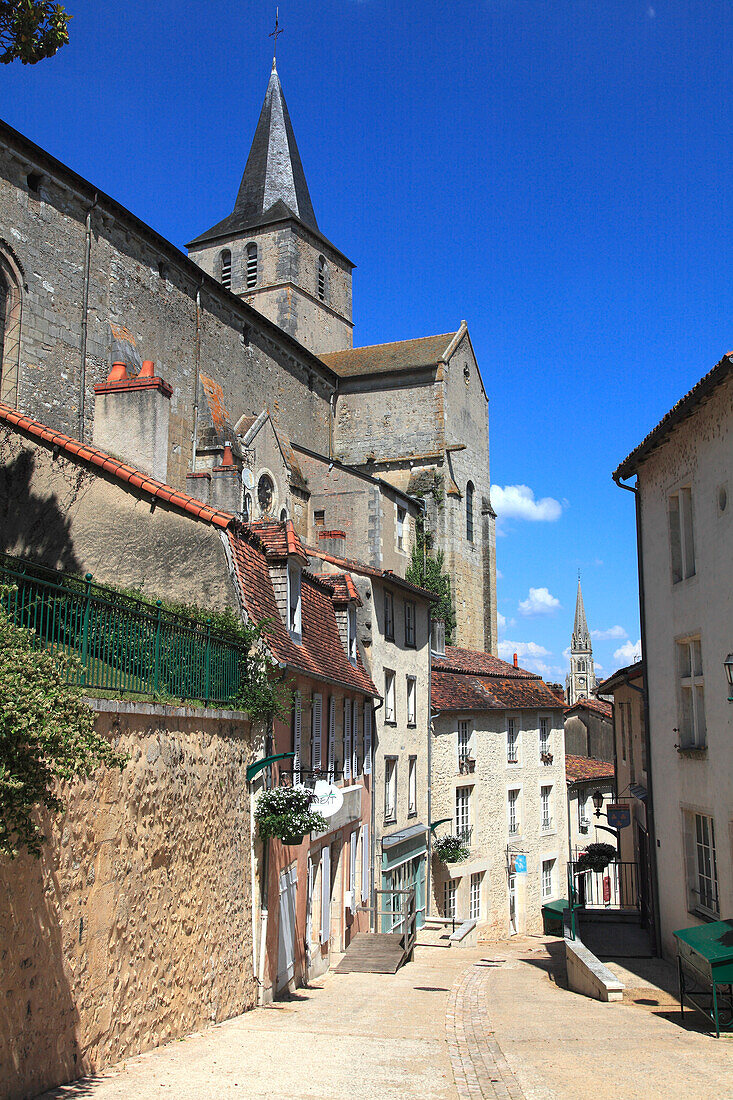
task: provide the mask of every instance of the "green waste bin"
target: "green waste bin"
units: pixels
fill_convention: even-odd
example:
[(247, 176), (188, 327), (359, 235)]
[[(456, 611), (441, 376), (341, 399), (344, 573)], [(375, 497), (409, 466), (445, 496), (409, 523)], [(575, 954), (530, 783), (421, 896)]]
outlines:
[(545, 935), (551, 935), (561, 937), (563, 936), (563, 911), (569, 907), (569, 902), (565, 899), (560, 899), (548, 903), (542, 906), (543, 930)]

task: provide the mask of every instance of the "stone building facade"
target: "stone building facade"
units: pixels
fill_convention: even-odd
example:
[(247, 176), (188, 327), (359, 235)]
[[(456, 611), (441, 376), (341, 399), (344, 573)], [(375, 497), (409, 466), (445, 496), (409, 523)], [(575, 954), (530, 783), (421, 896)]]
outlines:
[[(612, 835), (605, 830), (608, 802), (615, 802), (616, 786), (614, 766), (610, 763), (581, 756), (565, 753), (568, 808), (568, 833), (570, 858), (574, 860), (591, 843), (613, 843)], [(592, 799), (598, 791), (603, 797), (598, 817)]]
[(561, 703), (538, 676), (482, 653), (446, 646), (444, 655), (432, 655), (432, 820), (451, 819), (436, 831), (436, 839), (446, 830), (463, 837), (471, 855), (464, 863), (440, 863), (434, 859), (433, 896), (438, 913), (444, 917), (478, 921), (480, 935), (489, 942), (516, 933), (536, 933), (542, 929), (541, 905), (565, 895), (565, 866), (568, 855), (566, 788)]
[(613, 722), (613, 709), (611, 704), (602, 699), (581, 697), (574, 705), (565, 708), (564, 715), (565, 742), (566, 750), (569, 754), (610, 762), (614, 761), (615, 748)]
[(728, 661), (732, 661), (733, 590), (729, 566), (733, 552), (731, 457), (733, 445), (733, 356), (727, 354), (661, 421), (617, 469), (613, 477), (619, 483), (636, 476), (637, 530), (641, 562), (640, 599), (643, 656), (648, 709), (646, 773), (650, 795), (646, 808), (652, 866), (656, 867), (661, 948), (667, 955), (675, 952), (674, 930), (727, 917), (733, 910), (733, 710)]

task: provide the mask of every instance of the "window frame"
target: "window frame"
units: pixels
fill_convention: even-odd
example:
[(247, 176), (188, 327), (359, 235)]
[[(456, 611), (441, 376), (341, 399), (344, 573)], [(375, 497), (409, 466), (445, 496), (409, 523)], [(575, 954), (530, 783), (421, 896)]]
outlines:
[(410, 755), (408, 759), (408, 818), (417, 816), (417, 755)]
[[(520, 836), (522, 830), (521, 797), (521, 787), (511, 787), (507, 789), (507, 829), (509, 837), (513, 837)], [(513, 817), (515, 825), (514, 829), (511, 828), (512, 818)], [(512, 809), (515, 811), (512, 816)]]
[(694, 510), (692, 488), (691, 484), (682, 486), (668, 495), (668, 516), (671, 578), (673, 586), (696, 575), (695, 533)]
[[(676, 640), (675, 653), (677, 665), (677, 681), (680, 749), (685, 750), (705, 749), (707, 745), (707, 730), (704, 685), (704, 671), (701, 635), (696, 635)], [(689, 668), (689, 675), (683, 671), (684, 667)], [(699, 653), (699, 664), (694, 660)], [(687, 661), (683, 656), (683, 652), (687, 652)]]
[(246, 258), (245, 279), (245, 286), (246, 290), (251, 290), (256, 288), (259, 282), (259, 250), (256, 242), (251, 241), (247, 243), (245, 251)]
[(385, 640), (393, 642), (395, 638), (394, 627), (394, 595), (392, 590), (384, 589), (384, 632)]
[[(552, 729), (550, 716), (542, 715), (538, 715), (538, 737), (540, 760), (544, 754), (552, 755)], [(548, 761), (542, 761), (543, 766), (551, 766)], [(543, 729), (546, 735), (543, 738)]]
[[(484, 873), (479, 871), (471, 873), (469, 885), (469, 920), (474, 920), (479, 921), (481, 918), (481, 906), (483, 887), (483, 881)], [(473, 889), (477, 886), (477, 890)]]
[(384, 668), (385, 685), (384, 706), (384, 722), (388, 725), (397, 725), (396, 691), (395, 689), (396, 677), (395, 670)]
[[(506, 763), (507, 767), (517, 767), (521, 766), (520, 755), (520, 722), (518, 716), (511, 715), (507, 715), (506, 720), (506, 732), (505, 736), (506, 752)], [(515, 757), (510, 756), (511, 751), (510, 746), (512, 743), (512, 738), (515, 750)], [(510, 739), (510, 732), (512, 736)]]
[(401, 551), (405, 551), (405, 531), (407, 515), (407, 509), (401, 506), (397, 505), (396, 535), (397, 549)]
[(404, 618), (405, 640), (405, 647), (414, 649), (417, 648), (416, 633), (416, 605), (415, 601), (406, 599), (404, 602)]
[(468, 480), (466, 488), (466, 514), (465, 518), (466, 526), (466, 538), (469, 543), (473, 545), (475, 540), (474, 507), (474, 499), (475, 487), (472, 481)]
[(358, 664), (357, 632), (357, 615), (355, 603), (350, 602), (347, 609), (347, 624), (348, 658), (350, 663), (354, 666)]
[[(287, 593), (288, 627), (291, 638), (299, 643), (302, 641), (302, 567), (298, 562), (288, 561), (287, 570)], [(294, 606), (292, 600), (294, 592), (296, 596), (296, 602)]]
[(543, 833), (549, 833), (554, 831), (555, 827), (553, 815), (554, 791), (554, 785), (550, 783), (543, 783), (540, 787), (540, 828)]
[(232, 284), (232, 253), (230, 248), (223, 248), (219, 254), (218, 260), (219, 268), (219, 280), (226, 289), (231, 290)]
[[(541, 859), (540, 872), (541, 900), (544, 901), (552, 899), (555, 893), (555, 866), (558, 860), (554, 855)], [(546, 872), (549, 878), (546, 890)]]
[(410, 675), (406, 675), (406, 712), (407, 726), (410, 728), (415, 728), (417, 724), (417, 719), (416, 715), (417, 709), (417, 677)]
[(472, 826), (472, 800), (473, 784), (458, 784), (455, 789), (454, 800), (454, 831), (456, 836), (466, 836), (466, 843), (470, 845)]
[(384, 788), (384, 820), (385, 824), (397, 823), (397, 786), (399, 757), (395, 755), (387, 755), (384, 757), (385, 763)]

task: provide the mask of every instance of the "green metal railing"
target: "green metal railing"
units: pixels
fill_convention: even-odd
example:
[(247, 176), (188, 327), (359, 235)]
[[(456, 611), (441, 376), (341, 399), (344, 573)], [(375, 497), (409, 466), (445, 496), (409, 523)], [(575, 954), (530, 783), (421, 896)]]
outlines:
[(0, 555), (0, 584), (12, 586), (10, 593), (2, 598), (2, 605), (14, 624), (31, 630), (34, 645), (62, 656), (75, 655), (79, 662), (67, 662), (67, 680), (86, 688), (124, 694), (151, 695), (210, 703), (231, 703), (238, 697), (247, 669), (247, 652), (243, 645), (231, 637), (212, 631), (210, 626), (146, 602), (94, 583), (90, 573), (84, 579), (44, 568), (16, 558)]

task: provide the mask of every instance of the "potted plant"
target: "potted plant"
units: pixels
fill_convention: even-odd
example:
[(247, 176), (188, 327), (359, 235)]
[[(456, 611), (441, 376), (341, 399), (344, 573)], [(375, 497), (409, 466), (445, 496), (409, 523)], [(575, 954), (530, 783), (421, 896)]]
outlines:
[(553, 754), (548, 751), (543, 751), (541, 754), (541, 762), (547, 765), (551, 765), (553, 761)]
[(311, 809), (312, 793), (300, 786), (293, 787), (278, 787), (263, 790), (258, 798), (254, 813), (260, 839), (267, 841), (271, 836), (280, 839), (283, 844), (294, 845), (302, 843), (305, 833), (325, 831), (327, 824), (325, 817)]
[(605, 843), (591, 843), (580, 855), (575, 866), (576, 872), (588, 871), (601, 872), (606, 868), (608, 864), (617, 858), (617, 851), (612, 845)]
[(461, 862), (469, 857), (470, 851), (460, 836), (452, 835), (447, 835), (434, 842), (433, 847), (433, 854), (440, 862), (447, 863), (454, 863)]

